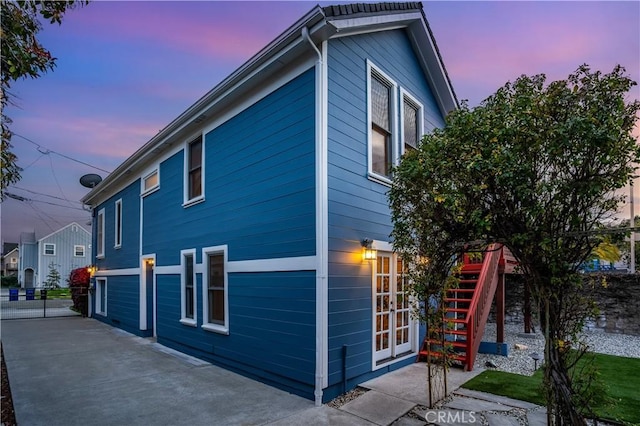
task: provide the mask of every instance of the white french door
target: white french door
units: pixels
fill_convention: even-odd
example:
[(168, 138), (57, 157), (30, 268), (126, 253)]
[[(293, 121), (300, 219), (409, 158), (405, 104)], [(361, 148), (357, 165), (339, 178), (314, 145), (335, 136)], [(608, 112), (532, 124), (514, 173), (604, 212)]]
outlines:
[(387, 359), (392, 359), (412, 351), (412, 334), (413, 329), (410, 314), (410, 306), (407, 277), (405, 273), (405, 266), (402, 260), (392, 253), (385, 253), (379, 251), (373, 272), (373, 291), (374, 301), (373, 305), (374, 325), (374, 358), (376, 362)]

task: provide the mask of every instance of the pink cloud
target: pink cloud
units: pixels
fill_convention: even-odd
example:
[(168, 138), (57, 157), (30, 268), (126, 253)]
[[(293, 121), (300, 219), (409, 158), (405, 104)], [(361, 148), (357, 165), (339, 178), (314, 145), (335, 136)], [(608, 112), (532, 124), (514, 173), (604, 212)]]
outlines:
[(265, 45), (265, 36), (274, 38), (305, 11), (311, 8), (311, 4), (291, 3), (285, 7), (281, 2), (279, 10), (275, 10), (273, 3), (254, 3), (246, 2), (246, 8), (233, 8), (223, 2), (190, 2), (187, 8), (179, 2), (97, 2), (76, 13), (83, 13), (82, 19), (74, 24), (86, 32), (86, 28), (92, 28), (95, 36), (126, 41), (145, 41), (200, 55), (214, 56), (246, 60)]

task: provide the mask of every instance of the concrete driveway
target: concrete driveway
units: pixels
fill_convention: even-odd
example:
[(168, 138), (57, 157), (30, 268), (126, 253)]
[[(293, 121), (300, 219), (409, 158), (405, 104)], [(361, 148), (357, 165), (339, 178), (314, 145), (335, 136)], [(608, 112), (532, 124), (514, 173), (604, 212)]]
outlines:
[(272, 423), (297, 423), (295, 419), (308, 417), (323, 407), (314, 408), (312, 402), (174, 351), (145, 339), (134, 336), (89, 318), (72, 317), (2, 321), (2, 341), (16, 414), (17, 423), (22, 426), (52, 425), (254, 425)]

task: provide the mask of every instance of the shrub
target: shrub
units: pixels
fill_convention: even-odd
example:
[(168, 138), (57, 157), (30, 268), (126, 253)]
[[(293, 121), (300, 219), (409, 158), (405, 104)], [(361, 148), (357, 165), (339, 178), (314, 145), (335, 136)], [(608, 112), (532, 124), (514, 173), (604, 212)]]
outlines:
[(4, 287), (19, 287), (18, 278), (15, 276), (2, 276), (1, 279), (1, 286)]
[(73, 309), (74, 309), (80, 312), (84, 315), (88, 315), (88, 291), (90, 284), (90, 274), (86, 267), (78, 268), (71, 271), (68, 281), (73, 303)]

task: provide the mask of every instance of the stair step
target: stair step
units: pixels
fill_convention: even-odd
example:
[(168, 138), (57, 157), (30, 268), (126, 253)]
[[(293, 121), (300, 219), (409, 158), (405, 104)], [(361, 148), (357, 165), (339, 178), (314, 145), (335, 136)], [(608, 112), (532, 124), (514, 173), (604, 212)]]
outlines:
[[(433, 352), (425, 350), (421, 350), (419, 353), (420, 358), (424, 357), (431, 356), (435, 358), (440, 358), (444, 355), (440, 352)], [(459, 361), (463, 363), (467, 362), (466, 361), (466, 357), (465, 355), (455, 354), (448, 354), (448, 359)]]
[(467, 335), (467, 330), (465, 329), (453, 329), (451, 330), (447, 330), (446, 329), (445, 334), (449, 334), (465, 336)]
[(466, 303), (470, 303), (472, 300), (471, 298), (451, 298), (445, 297), (444, 300), (446, 302)]
[(478, 278), (472, 279), (466, 278), (468, 279), (461, 279), (460, 278), (459, 283), (466, 284), (476, 284), (478, 282)]
[(468, 293), (472, 293), (476, 290), (475, 289), (463, 288), (453, 288), (455, 289), (450, 289), (447, 291), (452, 292), (457, 292)]
[(452, 318), (448, 318), (444, 319), (446, 320), (445, 322), (459, 323), (462, 324), (466, 323), (466, 319)]
[[(451, 346), (457, 348), (466, 348), (466, 342), (464, 341), (449, 340), (445, 340), (444, 343), (446, 346)], [(442, 346), (443, 342), (440, 340), (432, 339), (428, 339), (428, 343), (432, 345)]]
[(468, 313), (469, 309), (467, 308), (445, 308), (445, 312), (449, 312), (464, 313)]

